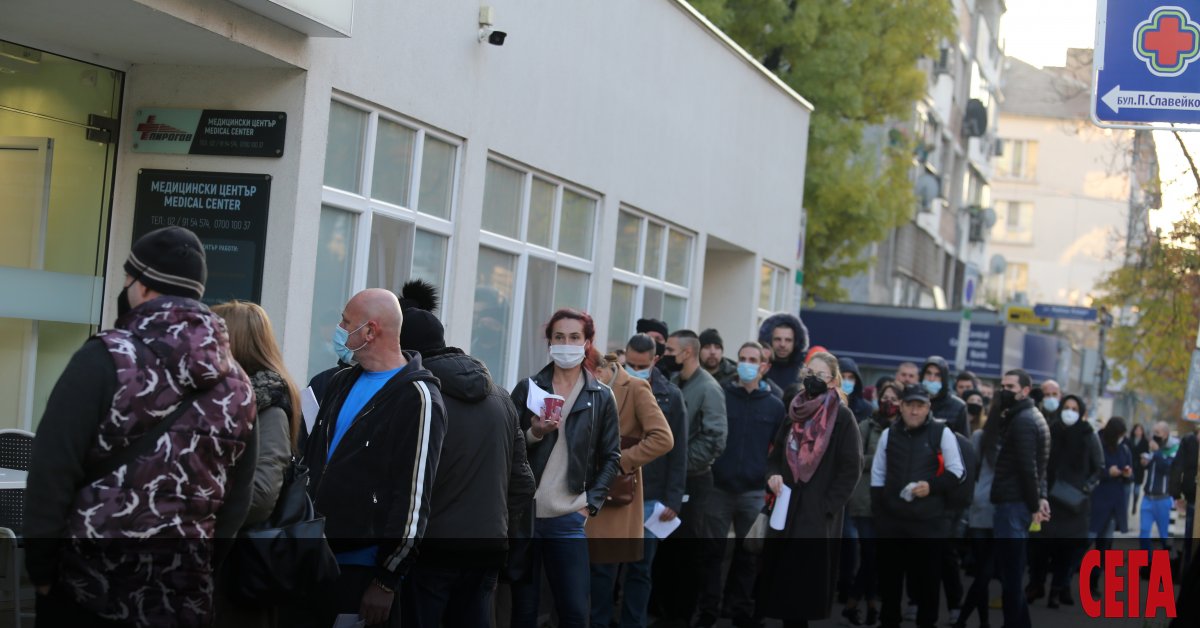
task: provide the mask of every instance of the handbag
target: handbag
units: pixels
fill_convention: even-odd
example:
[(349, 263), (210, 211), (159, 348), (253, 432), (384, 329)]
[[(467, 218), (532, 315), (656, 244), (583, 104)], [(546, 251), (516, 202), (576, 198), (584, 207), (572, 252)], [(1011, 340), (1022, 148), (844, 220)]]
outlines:
[(1087, 494), (1070, 483), (1063, 481), (1056, 481), (1049, 492), (1050, 499), (1062, 505), (1069, 511), (1073, 513), (1078, 513), (1083, 507), (1087, 499)]
[[(638, 472), (636, 470), (630, 473), (619, 473), (610, 484), (608, 493), (606, 497), (606, 505), (613, 507), (625, 506), (632, 503), (636, 494), (638, 478)], [(635, 446), (642, 440), (638, 437), (622, 436), (620, 446), (622, 450)]]
[(742, 547), (751, 554), (758, 555), (762, 553), (769, 524), (769, 515), (765, 512), (760, 512), (743, 540)]
[(309, 470), (294, 459), (285, 473), (279, 496), (271, 516), (264, 522), (240, 531), (233, 550), (228, 558), (232, 596), (243, 603), (276, 604), (302, 600), (325, 589), (337, 579), (340, 569), (324, 535), (325, 518), (317, 515), (307, 489)]

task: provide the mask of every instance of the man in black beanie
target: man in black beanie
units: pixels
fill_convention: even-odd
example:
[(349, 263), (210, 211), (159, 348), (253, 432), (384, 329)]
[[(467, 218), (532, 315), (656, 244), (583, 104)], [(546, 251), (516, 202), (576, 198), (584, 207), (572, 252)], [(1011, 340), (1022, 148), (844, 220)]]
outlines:
[(723, 356), (723, 340), (717, 330), (713, 328), (709, 328), (700, 333), (699, 340), (701, 345), (700, 358), (701, 366), (720, 384), (724, 386), (737, 378), (737, 365), (735, 361)]
[[(402, 583), (400, 607), (404, 626), (488, 626), (500, 568), (505, 564), (509, 537), (530, 536), (520, 532), (522, 527), (532, 529), (532, 499), (535, 489), (534, 477), (528, 464), (524, 436), (519, 426), (518, 413), (509, 396), (494, 383), (484, 363), (457, 348), (445, 346), (443, 325), (432, 312), (411, 307), (404, 310), (400, 345), (420, 353), (425, 367), (439, 379), (447, 418), (447, 429), (431, 494), (429, 521), (417, 561)], [(436, 292), (431, 288), (423, 303), (436, 303)]]
[(636, 321), (636, 333), (644, 333), (653, 338), (656, 344), (656, 355), (661, 363), (655, 366), (668, 380), (673, 373), (667, 369), (667, 365), (662, 365), (662, 359), (665, 354), (667, 337), (669, 336), (669, 329), (665, 322), (651, 318), (643, 318)]
[[(53, 389), (35, 437), (25, 505), (26, 567), (36, 588), (38, 625), (105, 626), (208, 626), (212, 620), (212, 575), (219, 560), (210, 539), (234, 537), (249, 507), (257, 453), (256, 406), (250, 381), (232, 357), (225, 322), (201, 303), (207, 273), (203, 245), (190, 230), (170, 226), (145, 235), (135, 242), (124, 266), (127, 276), (117, 300), (119, 314), (114, 327), (92, 337), (75, 353)], [(144, 539), (171, 539), (170, 543), (146, 544)], [(154, 595), (145, 595), (145, 583), (154, 583)]]

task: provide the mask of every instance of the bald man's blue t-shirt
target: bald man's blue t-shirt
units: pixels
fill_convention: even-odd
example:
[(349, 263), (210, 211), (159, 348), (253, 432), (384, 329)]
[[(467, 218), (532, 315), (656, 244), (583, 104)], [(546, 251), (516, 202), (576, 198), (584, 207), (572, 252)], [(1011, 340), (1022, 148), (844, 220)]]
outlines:
[[(364, 371), (353, 386), (339, 412), (327, 456), (328, 462), (357, 415), (384, 385), (403, 370), (403, 366), (393, 370), (378, 372)], [(376, 561), (378, 546), (372, 546), (361, 549), (337, 553), (335, 557), (339, 564), (346, 565), (373, 566)]]

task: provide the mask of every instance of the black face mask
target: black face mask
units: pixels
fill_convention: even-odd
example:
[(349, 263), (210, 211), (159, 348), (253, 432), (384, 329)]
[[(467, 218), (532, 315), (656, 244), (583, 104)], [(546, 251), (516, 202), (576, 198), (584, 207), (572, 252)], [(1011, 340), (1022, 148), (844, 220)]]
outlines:
[(999, 395), (999, 404), (1001, 409), (1007, 409), (1012, 407), (1016, 402), (1016, 394), (1014, 391), (1002, 390)]
[(675, 355), (666, 355), (661, 358), (658, 363), (658, 368), (666, 374), (672, 374), (682, 370), (682, 365), (677, 362)]
[(1167, 441), (1167, 439), (1162, 437), (1156, 436), (1152, 438), (1160, 447), (1164, 447)]
[(967, 405), (968, 413), (972, 415), (977, 415), (981, 414), (983, 410), (983, 406), (981, 404), (973, 403), (968, 403)]
[(128, 286), (125, 286), (119, 294), (117, 298), (117, 315), (118, 319), (122, 317), (129, 312), (132, 308), (128, 298)]
[(828, 386), (826, 382), (820, 378), (814, 375), (810, 375), (802, 381), (805, 391), (810, 398), (814, 398), (824, 394), (828, 390)]

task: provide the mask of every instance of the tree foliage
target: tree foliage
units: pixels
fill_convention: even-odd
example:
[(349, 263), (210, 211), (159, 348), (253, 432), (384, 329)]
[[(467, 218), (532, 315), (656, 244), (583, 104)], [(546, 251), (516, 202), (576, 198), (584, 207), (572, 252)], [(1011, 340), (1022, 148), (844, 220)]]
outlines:
[(1111, 310), (1122, 309), (1128, 324), (1114, 327), (1105, 353), (1116, 362), (1114, 376), (1125, 379), (1125, 388), (1150, 397), (1159, 409), (1161, 417), (1179, 417), (1200, 315), (1200, 216), (1195, 208), (1190, 214), (1175, 224), (1169, 235), (1152, 238), (1138, 254), (1139, 261), (1111, 272), (1099, 287), (1108, 294), (1098, 302)]
[(877, 134), (879, 141), (866, 142), (863, 131), (894, 119), (910, 121), (913, 104), (925, 94), (927, 77), (916, 62), (935, 53), (942, 39), (954, 36), (953, 4), (944, 0), (694, 0), (695, 7), (815, 107), (810, 127), (804, 204), (808, 212), (804, 265), (807, 297), (832, 301), (844, 296), (838, 280), (865, 271), (870, 262), (860, 256), (865, 246), (879, 241), (913, 215), (915, 202), (908, 173), (912, 163), (911, 144), (900, 134)]

